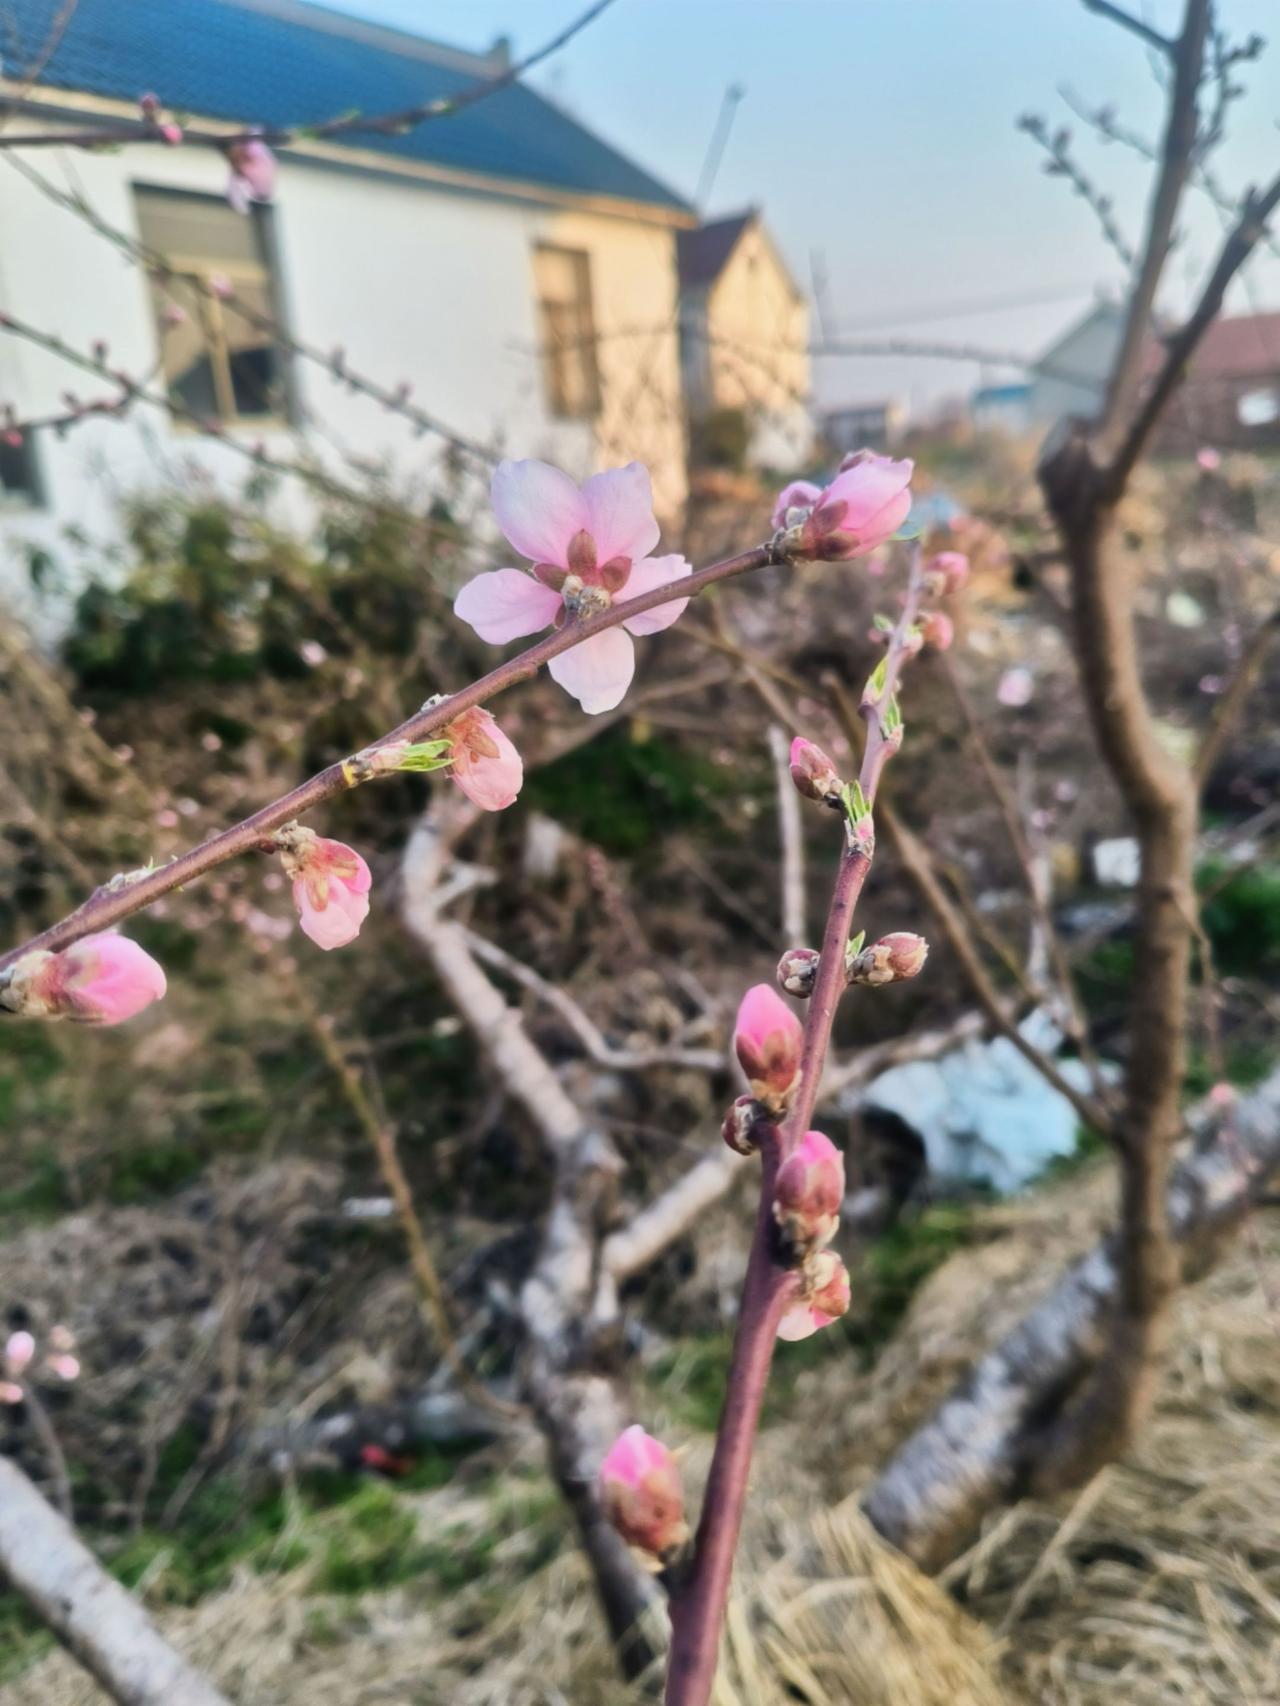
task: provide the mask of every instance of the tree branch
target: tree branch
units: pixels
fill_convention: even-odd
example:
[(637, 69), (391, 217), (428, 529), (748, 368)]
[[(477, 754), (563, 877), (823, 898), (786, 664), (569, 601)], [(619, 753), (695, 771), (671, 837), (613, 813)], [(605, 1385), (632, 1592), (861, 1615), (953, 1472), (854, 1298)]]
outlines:
[[(374, 772), (361, 766), (362, 753), (326, 768), (283, 796), (162, 867), (99, 889), (71, 915), (0, 957), (0, 974), (29, 952), (39, 949), (57, 950), (143, 910), (161, 896), (192, 881), (225, 862), (260, 849), (263, 842), (279, 827), (369, 779)], [(398, 741), (420, 741), (448, 725), (465, 710), (483, 704), (516, 683), (529, 678), (554, 657), (640, 613), (672, 601), (673, 587), (669, 584), (617, 603), (586, 620), (571, 622), (499, 666), (469, 686), (422, 709), (363, 749), (365, 755)], [(780, 561), (772, 545), (762, 546), (694, 572), (679, 584), (678, 597), (695, 596), (711, 584)]]
[(1082, 0), (1082, 4), (1089, 10), (1114, 22), (1132, 33), (1149, 46), (1162, 53), (1173, 56), (1178, 43), (1159, 32), (1142, 20), (1125, 11), (1110, 0)]
[(104, 1570), (62, 1517), (53, 1510), (12, 1460), (0, 1455), (0, 1574), (120, 1706), (230, 1706), (225, 1697), (200, 1675), (161, 1637), (137, 1601)]

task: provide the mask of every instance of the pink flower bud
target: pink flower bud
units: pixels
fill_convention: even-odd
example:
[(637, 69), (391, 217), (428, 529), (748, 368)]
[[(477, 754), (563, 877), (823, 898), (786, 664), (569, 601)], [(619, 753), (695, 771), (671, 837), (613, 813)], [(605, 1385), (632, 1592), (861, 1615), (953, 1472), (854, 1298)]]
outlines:
[(841, 1257), (828, 1250), (821, 1250), (808, 1261), (802, 1273), (802, 1293), (787, 1310), (779, 1324), (778, 1338), (790, 1341), (801, 1340), (828, 1326), (847, 1312), (852, 1297), (849, 1277)]
[(930, 611), (923, 616), (920, 623), (920, 633), (924, 644), (937, 651), (945, 651), (952, 645), (954, 638), (954, 625), (951, 619), (946, 613), (939, 611)]
[(792, 482), (783, 488), (775, 503), (771, 518), (771, 525), (776, 529), (786, 526), (788, 512), (794, 509), (804, 511), (806, 516), (821, 495), (821, 488), (814, 483), (802, 480)]
[(273, 193), (276, 175), (276, 159), (270, 148), (259, 138), (249, 138), (231, 144), (227, 151), (231, 172), (226, 191), (227, 200), (236, 212), (247, 213), (251, 203), (269, 201)]
[(773, 1205), (774, 1217), (788, 1245), (794, 1250), (811, 1250), (829, 1243), (837, 1228), (845, 1191), (844, 1158), (827, 1137), (818, 1131), (808, 1131), (782, 1164), (776, 1178)]
[(797, 736), (792, 743), (790, 751), (790, 771), (795, 786), (804, 797), (838, 807), (841, 802), (842, 781), (829, 757), (816, 744)]
[(608, 1452), (600, 1468), (599, 1487), (604, 1510), (609, 1522), (627, 1543), (662, 1559), (671, 1557), (687, 1542), (688, 1534), (678, 1469), (670, 1451), (636, 1424), (625, 1430)]
[(969, 574), (969, 559), (964, 553), (956, 551), (943, 551), (932, 556), (926, 565), (926, 574), (937, 577), (941, 584), (941, 592), (945, 595), (957, 594), (966, 584)]
[(161, 137), (167, 146), (176, 146), (182, 143), (184, 134), (181, 126), (175, 123), (167, 122), (159, 127)]
[(234, 294), (232, 282), (224, 273), (213, 273), (207, 277), (207, 286), (209, 291), (215, 298), (226, 301)]
[(162, 323), (166, 328), (173, 329), (185, 324), (187, 319), (186, 311), (176, 303), (168, 302), (162, 307), (160, 316)]
[(772, 1111), (777, 1111), (796, 1082), (799, 1076), (802, 1029), (799, 1020), (768, 984), (757, 984), (743, 996), (736, 1019), (734, 1043), (738, 1059), (754, 1094)]
[(848, 982), (875, 987), (912, 978), (922, 970), (928, 955), (928, 944), (924, 938), (910, 932), (893, 932), (864, 949), (850, 960), (847, 970)]
[(751, 1155), (758, 1151), (760, 1143), (760, 1127), (768, 1121), (768, 1113), (757, 1100), (750, 1096), (741, 1096), (732, 1103), (725, 1116), (722, 1126), (721, 1135), (726, 1145), (740, 1155)]
[(108, 932), (88, 936), (59, 953), (34, 952), (18, 962), (2, 995), (3, 1003), (18, 1012), (33, 1017), (68, 1018), (83, 1023), (114, 1025), (131, 1018), (167, 992), (164, 970), (137, 944), (118, 934)]
[(322, 949), (330, 950), (354, 941), (369, 910), (370, 870), (362, 855), (343, 843), (317, 836), (314, 832), (296, 824), (279, 831), (274, 839), (287, 875), (292, 879), (294, 900), (303, 932)]
[(777, 970), (777, 981), (784, 992), (801, 999), (807, 999), (812, 993), (820, 961), (820, 955), (817, 950), (809, 948), (793, 948), (787, 950), (780, 959)]
[(21, 1386), (14, 1382), (0, 1379), (0, 1404), (11, 1405), (16, 1405), (22, 1402), (25, 1395)]
[(67, 1352), (75, 1349), (75, 1337), (71, 1330), (63, 1324), (57, 1324), (51, 1328), (49, 1335), (49, 1341), (53, 1350), (59, 1352)]
[(12, 1333), (4, 1347), (3, 1360), (6, 1373), (15, 1377), (20, 1376), (30, 1364), (35, 1354), (36, 1344), (32, 1334), (26, 1330)]
[(150, 121), (154, 121), (161, 109), (161, 104), (157, 95), (153, 92), (146, 92), (139, 97), (139, 108), (143, 117)]
[(1212, 447), (1206, 446), (1197, 451), (1196, 460), (1198, 467), (1205, 472), (1215, 472), (1221, 467), (1221, 454)]
[(501, 810), (515, 802), (523, 781), (523, 765), (519, 752), (489, 711), (477, 707), (466, 712), (449, 725), (444, 734), (452, 743), (450, 774), (461, 789), (475, 804), (488, 811)]
[(45, 1358), (45, 1366), (48, 1371), (67, 1383), (71, 1383), (77, 1379), (81, 1371), (80, 1363), (75, 1356), (65, 1353), (55, 1353)]
[(891, 538), (906, 520), (912, 502), (909, 487), (914, 463), (860, 451), (846, 458), (833, 482), (814, 500), (812, 511), (803, 525), (801, 554), (819, 560), (848, 560), (871, 552)]

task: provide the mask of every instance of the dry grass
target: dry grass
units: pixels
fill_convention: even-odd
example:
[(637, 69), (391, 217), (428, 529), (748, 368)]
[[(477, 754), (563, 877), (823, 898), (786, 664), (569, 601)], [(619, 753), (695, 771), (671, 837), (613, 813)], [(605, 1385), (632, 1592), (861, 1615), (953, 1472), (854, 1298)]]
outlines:
[[(1114, 1703), (1273, 1706), (1280, 1697), (1280, 1329), (1259, 1284), (1280, 1259), (1280, 1229), (1261, 1221), (1215, 1274), (1182, 1298), (1174, 1353), (1157, 1412), (1135, 1456), (1059, 1507), (1027, 1504), (999, 1517), (939, 1585), (923, 1578), (869, 1532), (848, 1489), (866, 1478), (914, 1411), (1087, 1240), (1106, 1203), (1103, 1171), (1017, 1207), (993, 1212), (993, 1242), (955, 1258), (932, 1279), (875, 1376), (859, 1384), (835, 1362), (801, 1380), (792, 1417), (768, 1432), (759, 1461), (739, 1594), (731, 1617), (717, 1706), (993, 1706), (1110, 1706)], [(570, 1548), (532, 1574), (521, 1574), (519, 1542), (499, 1545), (487, 1576), (442, 1600), (413, 1585), (345, 1600), (310, 1593), (305, 1570), (269, 1580), (245, 1576), (193, 1612), (170, 1619), (169, 1630), (245, 1706), (620, 1706), (636, 1698), (617, 1683), (580, 1562)], [(2, 1706), (85, 1706), (101, 1697), (68, 1660), (53, 1656), (0, 1693)], [(466, 1538), (489, 1521), (485, 1500), (450, 1487), (421, 1499), (424, 1530)], [(707, 1456), (705, 1440), (690, 1447), (689, 1479), (696, 1484)], [(826, 1439), (835, 1456), (815, 1464), (813, 1439)], [(847, 1496), (830, 1508), (834, 1464)]]

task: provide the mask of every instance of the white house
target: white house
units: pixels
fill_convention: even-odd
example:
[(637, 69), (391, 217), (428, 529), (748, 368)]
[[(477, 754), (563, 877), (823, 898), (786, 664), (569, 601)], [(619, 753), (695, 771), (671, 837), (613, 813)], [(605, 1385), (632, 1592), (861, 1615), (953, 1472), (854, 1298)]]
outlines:
[[(86, 419), (65, 432), (7, 433), (0, 454), (0, 575), (13, 598), (25, 582), (20, 559), (33, 547), (65, 554), (69, 537), (110, 542), (121, 497), (175, 477), (242, 481), (249, 465), (235, 447), (258, 443), (288, 462), (305, 455), (352, 483), (352, 456), (385, 464), (402, 489), (428, 494), (438, 479), (445, 442), (348, 387), (326, 362), (290, 355), (227, 304), (193, 290), (184, 275), (221, 280), (321, 356), (340, 346), (346, 367), (410, 394), (453, 432), (493, 450), (551, 459), (577, 474), (636, 456), (651, 466), (660, 515), (676, 516), (685, 496), (684, 433), (678, 358), (676, 232), (694, 219), (678, 197), (531, 89), (517, 83), (443, 118), (402, 133), (297, 140), (281, 151), (273, 202), (241, 216), (226, 203), (227, 162), (216, 147), (141, 141), (117, 150), (29, 149), (21, 157), (62, 190), (73, 183), (100, 224), (171, 259), (172, 277), (151, 278), (85, 217), (60, 205), (0, 156), (0, 411), (21, 422), (66, 412), (65, 392), (92, 401), (112, 388), (3, 324), (5, 315), (84, 354), (105, 343), (108, 360), (214, 427), (211, 432), (143, 403), (121, 418)], [(506, 68), (506, 44), (478, 56), (292, 0), (81, 0), (70, 14), (60, 0), (7, 0), (0, 40), (0, 101), (9, 134), (134, 121), (145, 90), (192, 127), (305, 126), (351, 111), (382, 114), (466, 89)], [(287, 482), (280, 501), (308, 514), (306, 488)], [(175, 303), (187, 319), (166, 331)]]
[(1104, 401), (1106, 383), (1123, 329), (1124, 313), (1118, 304), (1100, 299), (1030, 365), (1029, 422), (1034, 428), (1044, 430), (1070, 415), (1089, 419), (1098, 413)]

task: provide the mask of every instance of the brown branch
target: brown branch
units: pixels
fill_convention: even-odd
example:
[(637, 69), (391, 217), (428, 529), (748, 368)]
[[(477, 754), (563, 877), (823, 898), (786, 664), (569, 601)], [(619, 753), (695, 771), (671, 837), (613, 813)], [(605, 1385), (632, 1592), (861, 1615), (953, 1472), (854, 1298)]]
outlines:
[[(873, 857), (874, 844), (852, 833), (847, 824), (801, 1038), (798, 1086), (782, 1125), (766, 1125), (762, 1134), (760, 1195), (720, 1420), (691, 1560), (671, 1591), (672, 1636), (665, 1696), (666, 1706), (707, 1706), (714, 1683), (721, 1633), (745, 1502), (750, 1464), (779, 1324), (798, 1282), (776, 1241), (773, 1202), (776, 1171), (808, 1131), (820, 1090), (837, 1006), (846, 986), (845, 952), (854, 914)], [(858, 781), (868, 806), (875, 803), (883, 770), (902, 738), (890, 728), (889, 714), (923, 595), (923, 553), (917, 546), (901, 614), (889, 640), (882, 681), (862, 699), (867, 728)]]
[[(125, 882), (100, 888), (71, 915), (0, 957), (0, 974), (33, 949), (58, 950), (93, 932), (104, 930), (145, 908), (161, 896), (192, 881), (227, 861), (256, 851), (276, 829), (368, 779), (370, 772), (360, 772), (357, 755), (323, 770), (283, 796), (167, 864)], [(420, 741), (446, 726), (463, 711), (484, 703), (516, 683), (529, 678), (554, 657), (637, 614), (672, 601), (673, 589), (669, 584), (616, 604), (586, 620), (567, 624), (460, 691), (425, 707), (364, 749), (366, 753), (399, 741)], [(763, 546), (694, 572), (678, 586), (678, 597), (694, 596), (717, 582), (780, 561), (773, 546)]]
[[(1074, 1265), (1024, 1319), (989, 1349), (927, 1420), (901, 1444), (864, 1497), (863, 1507), (876, 1529), (925, 1569), (937, 1569), (958, 1553), (986, 1515), (1043, 1484), (1054, 1462), (1046, 1450), (1047, 1420), (1059, 1414), (1065, 1398), (1083, 1385), (1109, 1351), (1108, 1317), (1122, 1294), (1122, 1258), (1112, 1235)], [(1228, 1235), (1264, 1196), (1280, 1165), (1280, 1074), (1273, 1074), (1236, 1109), (1234, 1131), (1221, 1130), (1212, 1143), (1197, 1143), (1168, 1184), (1167, 1207), (1182, 1269), (1210, 1263)], [(1204, 1118), (1203, 1106), (1188, 1122), (1196, 1130)]]
[(197, 1673), (159, 1634), (137, 1601), (103, 1569), (63, 1518), (50, 1507), (12, 1459), (0, 1455), (0, 1574), (119, 1706), (230, 1706), (225, 1697)]
[(1149, 46), (1160, 52), (1172, 56), (1178, 44), (1156, 30), (1144, 21), (1125, 11), (1110, 0), (1082, 0), (1082, 4), (1089, 10), (1114, 22), (1132, 33)]
[[(1194, 155), (1198, 133), (1197, 100), (1202, 78), (1211, 7), (1210, 0), (1187, 0), (1182, 28), (1173, 53), (1174, 73), (1160, 167), (1150, 207), (1141, 261), (1128, 303), (1120, 344), (1111, 372), (1100, 431), (1100, 442), (1109, 454), (1122, 443), (1142, 377), (1143, 354), (1152, 320), (1158, 290), (1173, 238), (1177, 213)], [(1120, 18), (1128, 16), (1111, 9), (1107, 15)]]
[(1218, 701), (1208, 730), (1195, 757), (1194, 776), (1200, 791), (1205, 787), (1243, 712), (1268, 651), (1280, 627), (1280, 608), (1271, 612), (1253, 631), (1232, 675), (1226, 691)]
[(630, 1675), (642, 1673), (660, 1650), (661, 1638), (653, 1629), (658, 1592), (605, 1520), (595, 1483), (600, 1462), (628, 1419), (615, 1376), (616, 1284), (599, 1259), (604, 1229), (611, 1214), (621, 1163), (606, 1136), (589, 1124), (523, 1026), (518, 1012), (509, 1006), (473, 958), (464, 929), (441, 913), (441, 876), (449, 838), (449, 817), (465, 822), (474, 808), (436, 809), (423, 817), (407, 844), (401, 866), (404, 923), (426, 953), (451, 1001), (479, 1042), (504, 1090), (521, 1106), (545, 1144), (553, 1163), (552, 1197), (536, 1266), (521, 1291), (520, 1309), (526, 1344), (526, 1390), (547, 1442), (554, 1476), (573, 1514), (622, 1663)]
[(1267, 221), (1280, 205), (1280, 174), (1264, 192), (1248, 192), (1238, 221), (1228, 237), (1194, 310), (1180, 329), (1166, 341), (1162, 364), (1144, 393), (1131, 423), (1107, 469), (1109, 493), (1118, 494), (1147, 446), (1164, 411), (1185, 376), (1188, 367), (1207, 330), (1222, 310), (1227, 288), (1266, 234)]

